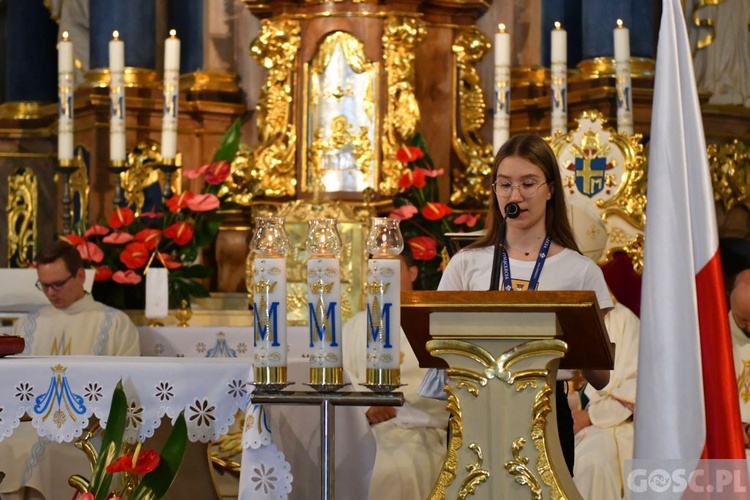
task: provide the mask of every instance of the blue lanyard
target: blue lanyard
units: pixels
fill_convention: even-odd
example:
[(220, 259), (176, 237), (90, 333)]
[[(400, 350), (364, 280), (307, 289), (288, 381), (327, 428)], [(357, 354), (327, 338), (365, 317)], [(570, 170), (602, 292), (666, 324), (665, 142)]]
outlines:
[[(536, 290), (538, 283), (551, 243), (551, 238), (548, 234), (544, 240), (540, 249), (535, 266), (532, 272), (528, 287), (528, 290)], [(509, 258), (504, 247), (501, 254), (503, 285), (503, 290), (508, 291), (512, 291), (513, 289), (512, 285)]]

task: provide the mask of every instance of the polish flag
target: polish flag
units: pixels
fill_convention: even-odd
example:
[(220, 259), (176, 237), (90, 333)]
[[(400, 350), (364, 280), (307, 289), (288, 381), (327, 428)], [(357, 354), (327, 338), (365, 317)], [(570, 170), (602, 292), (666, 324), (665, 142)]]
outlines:
[(678, 0), (664, 0), (658, 45), (649, 160), (647, 218), (645, 239), (638, 382), (635, 416), (634, 459), (695, 459), (745, 459), (726, 301), (718, 249), (718, 232), (701, 115), (684, 17)]

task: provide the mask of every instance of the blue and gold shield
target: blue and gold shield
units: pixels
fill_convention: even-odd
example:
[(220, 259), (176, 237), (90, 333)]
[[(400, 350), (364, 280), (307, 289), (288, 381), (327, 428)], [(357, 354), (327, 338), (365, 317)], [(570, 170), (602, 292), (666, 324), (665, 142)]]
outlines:
[(579, 192), (591, 198), (605, 188), (605, 173), (607, 165), (607, 159), (603, 157), (587, 158), (575, 157), (575, 181)]

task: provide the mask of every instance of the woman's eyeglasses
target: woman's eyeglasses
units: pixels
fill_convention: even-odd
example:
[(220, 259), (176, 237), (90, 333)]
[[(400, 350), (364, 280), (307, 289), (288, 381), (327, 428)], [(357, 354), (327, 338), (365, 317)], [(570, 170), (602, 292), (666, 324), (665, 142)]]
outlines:
[(39, 281), (36, 282), (35, 285), (38, 290), (45, 292), (51, 289), (56, 292), (60, 291), (71, 278), (73, 278), (74, 274), (71, 274), (69, 277), (61, 281), (56, 282), (52, 283), (43, 283)]
[(521, 196), (526, 199), (534, 197), (542, 186), (549, 183), (549, 181), (540, 183), (535, 180), (526, 180), (518, 184), (514, 184), (507, 181), (499, 180), (492, 183), (492, 189), (498, 196), (505, 197), (510, 197), (512, 193), (513, 189), (517, 189)]

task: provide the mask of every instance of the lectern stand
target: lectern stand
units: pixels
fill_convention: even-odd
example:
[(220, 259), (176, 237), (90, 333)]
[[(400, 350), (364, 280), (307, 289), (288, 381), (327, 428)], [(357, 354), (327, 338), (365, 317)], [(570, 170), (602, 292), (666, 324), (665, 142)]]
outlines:
[(558, 367), (582, 369), (613, 369), (613, 351), (594, 292), (408, 292), (402, 293), (402, 326), (422, 366), (446, 368), (449, 381), (447, 386), (450, 436), (446, 458), (430, 499), (463, 499), (470, 494), (477, 499), (565, 498), (581, 499), (564, 462), (557, 433), (554, 390)]

